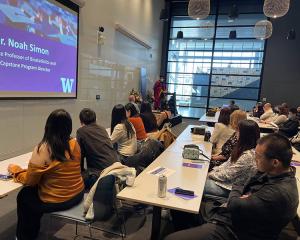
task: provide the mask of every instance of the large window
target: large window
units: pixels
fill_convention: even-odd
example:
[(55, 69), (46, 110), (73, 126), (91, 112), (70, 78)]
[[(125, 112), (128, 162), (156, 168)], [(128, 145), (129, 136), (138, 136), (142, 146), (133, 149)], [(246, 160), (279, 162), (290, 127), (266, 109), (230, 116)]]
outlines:
[[(186, 117), (191, 117), (198, 118), (206, 112), (208, 108), (219, 107), (229, 103), (230, 100), (235, 100), (236, 104), (245, 110), (250, 110), (259, 98), (261, 75), (264, 53), (264, 48), (265, 42), (262, 40), (258, 40), (253, 37), (253, 28), (256, 22), (265, 18), (263, 14), (240, 14), (238, 18), (234, 21), (228, 21), (228, 15), (222, 14), (218, 15), (214, 14), (203, 20), (193, 20), (186, 16), (173, 16), (171, 20), (168, 50), (167, 65), (167, 77), (168, 93), (176, 92), (177, 96), (177, 106), (179, 113)], [(177, 32), (182, 30), (184, 37), (183, 39), (177, 39)], [(231, 30), (236, 32), (236, 38), (229, 38)]]

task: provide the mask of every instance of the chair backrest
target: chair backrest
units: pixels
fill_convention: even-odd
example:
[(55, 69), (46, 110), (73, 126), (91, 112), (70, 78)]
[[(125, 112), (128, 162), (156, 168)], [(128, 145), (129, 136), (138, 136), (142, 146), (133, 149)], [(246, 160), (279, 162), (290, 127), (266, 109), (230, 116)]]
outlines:
[(114, 204), (116, 196), (115, 185), (115, 180), (116, 182), (115, 176), (111, 175), (107, 175), (99, 180), (93, 199), (94, 216), (94, 220), (97, 221), (104, 221), (110, 218), (112, 215), (114, 211)]

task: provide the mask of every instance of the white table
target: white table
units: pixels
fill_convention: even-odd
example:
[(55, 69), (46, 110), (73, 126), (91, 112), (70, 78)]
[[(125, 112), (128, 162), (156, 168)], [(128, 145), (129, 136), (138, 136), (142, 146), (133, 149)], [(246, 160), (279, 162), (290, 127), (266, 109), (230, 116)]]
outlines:
[[(197, 214), (199, 211), (208, 170), (209, 162), (198, 163), (196, 164), (201, 164), (202, 168), (197, 168), (183, 167), (182, 163), (193, 163), (189, 160), (182, 159), (183, 146), (186, 144), (197, 144), (203, 151), (205, 155), (211, 158), (212, 144), (203, 140), (203, 136), (191, 134), (190, 129), (195, 125), (189, 125), (171, 145), (150, 165), (136, 178), (135, 183), (133, 187), (127, 187), (116, 196), (120, 199), (127, 200), (154, 206), (153, 211), (152, 230), (151, 239), (158, 239), (160, 228), (161, 208), (172, 209)], [(191, 200), (185, 200), (167, 192), (166, 198), (160, 198), (157, 196), (158, 186), (158, 177), (150, 174), (148, 172), (154, 169), (159, 166), (160, 166), (175, 170), (175, 173), (168, 177), (167, 184), (168, 189), (179, 187), (193, 191), (197, 197)]]
[(247, 113), (247, 118), (248, 120), (252, 120), (256, 122), (258, 125), (260, 129), (266, 129), (272, 131), (276, 130), (277, 129), (278, 129), (276, 125), (274, 125), (267, 123), (263, 123), (259, 121), (259, 118), (252, 117), (248, 114)]
[[(32, 152), (31, 152), (15, 157), (1, 161), (0, 162), (0, 174), (8, 174), (7, 169), (8, 165), (11, 164), (16, 164), (22, 167), (22, 168), (26, 168), (28, 167), (28, 163), (30, 159)], [(8, 195), (9, 193), (22, 187), (22, 184), (18, 183), (16, 183), (12, 180), (5, 181), (1, 180), (0, 181), (0, 198), (2, 198)]]
[(199, 120), (200, 122), (211, 123), (213, 124), (218, 122), (219, 114), (220, 116), (220, 111), (217, 111), (214, 117), (210, 117), (206, 116), (206, 114), (203, 115)]
[[(254, 117), (251, 117), (248, 112), (247, 115), (247, 119), (255, 121), (258, 125), (260, 129), (265, 129), (269, 131), (273, 131), (277, 128), (271, 124), (263, 123), (259, 122), (259, 119)], [(218, 117), (219, 119), (220, 112), (218, 111), (214, 117), (207, 117), (205, 113), (199, 120), (200, 122), (211, 123), (209, 124), (214, 124), (218, 122)]]

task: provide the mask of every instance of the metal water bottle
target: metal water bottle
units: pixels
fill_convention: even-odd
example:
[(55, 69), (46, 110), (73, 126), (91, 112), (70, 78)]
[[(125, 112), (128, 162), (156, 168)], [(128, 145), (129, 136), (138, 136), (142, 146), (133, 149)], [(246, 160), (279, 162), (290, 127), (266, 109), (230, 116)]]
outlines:
[(158, 181), (158, 197), (163, 198), (167, 197), (166, 196), (167, 186), (167, 177), (164, 175), (160, 175)]

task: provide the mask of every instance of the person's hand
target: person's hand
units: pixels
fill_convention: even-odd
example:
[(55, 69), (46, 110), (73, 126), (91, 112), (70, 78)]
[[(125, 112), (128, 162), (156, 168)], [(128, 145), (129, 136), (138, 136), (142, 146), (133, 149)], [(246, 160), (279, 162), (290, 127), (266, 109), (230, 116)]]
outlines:
[(20, 167), (17, 165), (13, 164), (9, 164), (7, 169), (10, 174), (13, 174), (14, 173), (14, 169), (17, 167)]
[(243, 195), (239, 198), (243, 199), (247, 199), (246, 198), (250, 197), (250, 194), (245, 194), (247, 195)]
[(218, 155), (215, 155), (211, 157), (211, 160), (215, 161), (220, 160), (222, 160), (222, 156)]

